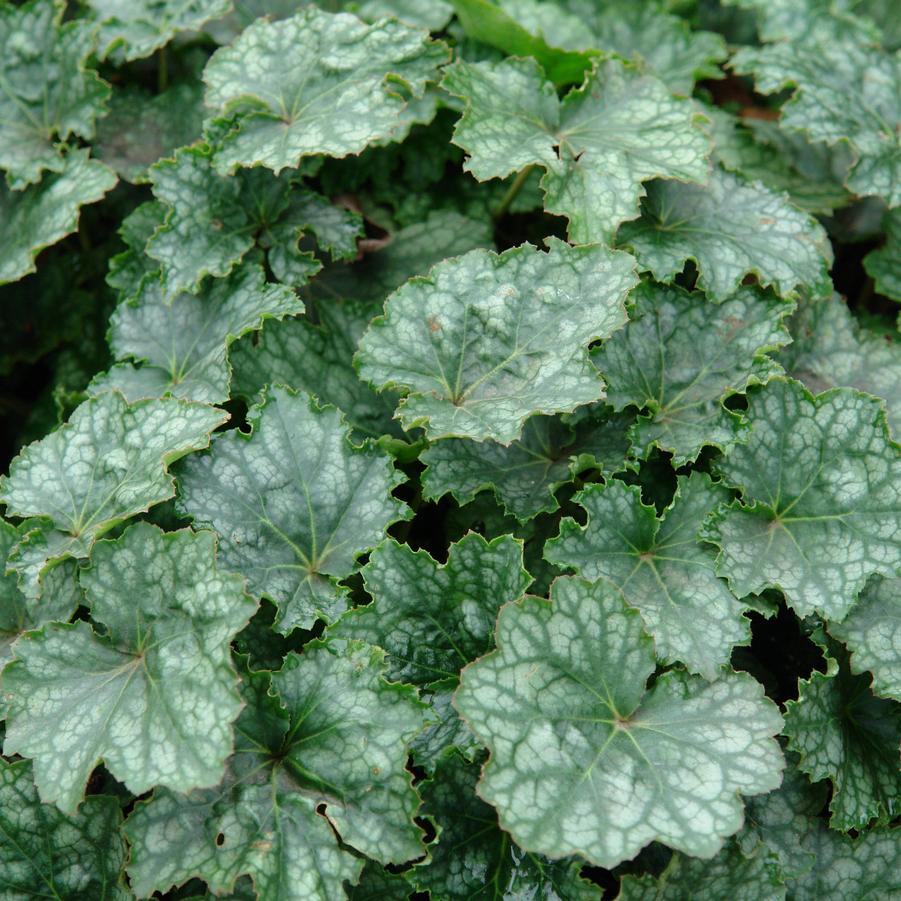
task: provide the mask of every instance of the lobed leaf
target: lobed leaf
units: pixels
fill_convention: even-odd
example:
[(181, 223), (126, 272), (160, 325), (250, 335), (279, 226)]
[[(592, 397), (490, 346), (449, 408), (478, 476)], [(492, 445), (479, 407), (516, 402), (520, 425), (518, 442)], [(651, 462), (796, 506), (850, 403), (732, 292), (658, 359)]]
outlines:
[(15, 646), (15, 659), (3, 671), (3, 686), (9, 705), (4, 750), (34, 759), (35, 780), (43, 801), (56, 803), (64, 812), (74, 813), (82, 799), (89, 776), (100, 761), (136, 795), (162, 784), (181, 791), (215, 784), (221, 778), (232, 744), (232, 724), (241, 707), (228, 644), (254, 612), (240, 576), (217, 572), (213, 534), (184, 531), (165, 533), (144, 522), (128, 528), (119, 540), (98, 542), (92, 553), (92, 568), (80, 574), (94, 620), (107, 627), (101, 636), (83, 620), (71, 625), (51, 624), (22, 638)]
[(799, 287), (828, 285), (832, 251), (825, 230), (813, 217), (794, 208), (784, 197), (772, 192), (759, 183), (746, 183), (731, 173), (715, 168), (706, 186), (698, 186), (672, 181), (652, 182), (642, 206), (642, 218), (636, 222), (624, 224), (617, 236), (618, 243), (633, 250), (642, 269), (650, 271), (658, 281), (670, 283), (680, 273), (688, 260), (694, 261), (698, 270), (697, 286), (717, 302), (735, 295), (746, 276), (753, 274), (762, 287), (772, 286), (780, 296), (792, 296)]
[(191, 458), (182, 469), (178, 507), (198, 524), (214, 528), (220, 535), (220, 553), (223, 563), (246, 576), (251, 593), (271, 598), (279, 606), (278, 629), (287, 632), (296, 626), (310, 627), (318, 616), (331, 621), (346, 608), (346, 600), (336, 581), (353, 573), (356, 557), (381, 542), (388, 525), (411, 514), (408, 508), (390, 494), (402, 479), (387, 456), (370, 444), (352, 445), (340, 413), (332, 408), (319, 408), (308, 394), (275, 386), (248, 415), (251, 433), (233, 431), (217, 437), (209, 454)]
[(901, 566), (901, 531), (898, 526), (901, 478), (901, 449), (890, 440), (883, 407), (879, 400), (849, 389), (837, 389), (813, 396), (796, 380), (774, 379), (758, 392), (749, 395), (748, 418), (752, 427), (748, 443), (734, 447), (716, 468), (727, 482), (740, 488), (743, 498), (722, 510), (711, 520), (705, 536), (721, 548), (716, 567), (739, 597), (774, 586), (783, 592), (788, 602), (802, 617), (817, 612), (830, 619), (842, 621), (871, 574), (893, 575)]
[(524, 421), (533, 413), (565, 411), (603, 397), (603, 382), (588, 360), (586, 344), (618, 328), (625, 319), (623, 300), (636, 281), (629, 256), (598, 246), (573, 248), (554, 240), (546, 254), (528, 245), (498, 255), (477, 250), (434, 267), (427, 278), (411, 280), (388, 299), (384, 316), (375, 319), (361, 340), (356, 360), (361, 376), (380, 388), (395, 387), (407, 390), (395, 413), (406, 428), (423, 425), (431, 438), (454, 436), (493, 440), (505, 445), (519, 437)]
[(274, 22), (259, 20), (245, 29), (230, 46), (218, 49), (205, 69), (206, 104), (230, 125), (215, 152), (215, 167), (225, 175), (242, 166), (264, 166), (277, 172), (298, 165), (303, 157), (323, 154), (340, 157), (359, 152), (372, 143), (395, 137), (404, 127), (403, 117), (410, 99), (422, 97), (427, 82), (436, 78), (438, 67), (447, 60), (446, 46), (429, 40), (423, 31), (388, 18), (369, 26), (350, 14), (331, 15), (311, 6), (291, 18)]
[(465, 107), (452, 139), (470, 155), (463, 167), (481, 181), (502, 177), (536, 164), (546, 170), (541, 182), (547, 211), (569, 218), (569, 240), (580, 243), (611, 240), (621, 222), (638, 217), (644, 181), (665, 176), (691, 182), (704, 182), (708, 175), (709, 140), (702, 130), (703, 117), (697, 114), (689, 101), (674, 97), (661, 82), (634, 66), (613, 59), (593, 65), (581, 87), (571, 90), (561, 102), (534, 60), (511, 58), (498, 63), (457, 63), (447, 68), (441, 86), (464, 101)]
[(553, 583), (550, 602), (533, 597), (504, 607), (498, 620), (498, 650), (465, 668), (455, 702), (459, 711), (492, 752), (479, 785), (480, 796), (498, 809), (501, 824), (524, 849), (559, 857), (575, 853), (608, 868), (630, 858), (653, 839), (694, 856), (711, 857), (743, 822), (739, 793), (754, 795), (774, 789), (780, 782), (783, 763), (778, 745), (770, 738), (781, 729), (781, 718), (752, 677), (732, 672), (713, 684), (675, 669), (659, 677), (649, 691), (645, 685), (654, 668), (652, 641), (643, 633), (637, 613), (629, 609), (610, 586), (563, 578)]
[(733, 646), (750, 642), (750, 625), (744, 614), (752, 602), (737, 600), (715, 572), (715, 555), (699, 540), (699, 532), (709, 513), (729, 497), (727, 492), (701, 472), (678, 478), (675, 500), (659, 520), (653, 507), (642, 503), (640, 489), (613, 479), (605, 485), (589, 485), (572, 499), (588, 512), (588, 524), (580, 527), (572, 518), (561, 521), (560, 535), (546, 543), (545, 556), (553, 563), (572, 567), (588, 580), (607, 580), (617, 588), (626, 602), (639, 611), (650, 635), (655, 639), (657, 654), (665, 661), (681, 661), (688, 669), (714, 681), (729, 662)]
[(24, 449), (11, 463), (9, 475), (0, 477), (0, 501), (6, 504), (9, 516), (36, 517), (7, 564), (18, 571), (24, 592), (34, 598), (40, 593), (40, 579), (47, 569), (67, 557), (87, 558), (96, 539), (130, 517), (174, 496), (173, 478), (167, 472), (170, 463), (208, 444), (210, 433), (228, 418), (221, 410), (173, 398), (146, 400), (129, 405), (121, 394), (112, 391), (89, 399), (77, 408), (66, 425)]
[(725, 450), (742, 437), (745, 430), (740, 415), (724, 408), (722, 401), (752, 384), (763, 382), (780, 369), (765, 355), (791, 340), (783, 322), (791, 307), (768, 294), (747, 288), (720, 304), (710, 304), (696, 294), (644, 282), (632, 295), (634, 302), (629, 323), (592, 353), (592, 360), (608, 381), (608, 400), (616, 410), (631, 406), (650, 411), (638, 419), (630, 434), (634, 453), (645, 457), (655, 446), (672, 452), (675, 466), (694, 461), (705, 446), (712, 445)]

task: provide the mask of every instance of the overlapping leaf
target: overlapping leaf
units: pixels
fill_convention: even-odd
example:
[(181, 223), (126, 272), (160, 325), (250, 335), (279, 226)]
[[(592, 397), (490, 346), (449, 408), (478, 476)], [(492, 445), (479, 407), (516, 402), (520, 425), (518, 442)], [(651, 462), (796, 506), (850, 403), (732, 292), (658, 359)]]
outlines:
[(215, 52), (204, 72), (207, 105), (233, 124), (221, 140), (215, 159), (216, 168), (225, 174), (240, 166), (265, 166), (277, 172), (297, 165), (303, 157), (322, 154), (339, 157), (359, 152), (370, 144), (393, 137), (404, 126), (403, 117), (409, 97), (420, 97), (447, 57), (446, 46), (429, 40), (423, 31), (394, 20), (383, 20), (371, 26), (348, 14), (330, 15), (311, 6), (292, 18), (274, 22), (260, 20), (246, 28), (232, 44)]
[(726, 58), (726, 47), (721, 38), (713, 33), (691, 31), (683, 20), (664, 11), (663, 5), (653, 0), (639, 5), (616, 0), (601, 6), (589, 0), (565, 0), (561, 4), (539, 0), (500, 0), (499, 6), (484, 0), (459, 0), (455, 5), (468, 33), (514, 56), (534, 55), (555, 83), (579, 82), (593, 55), (600, 50), (644, 61), (650, 69), (677, 93), (689, 94), (697, 78), (722, 78), (716, 63)]
[(269, 673), (247, 674), (243, 691), (247, 705), (237, 723), (236, 748), (223, 783), (215, 789), (180, 795), (159, 788), (148, 802), (138, 805), (125, 826), (133, 849), (129, 872), (134, 890), (142, 896), (183, 883), (194, 876), (204, 879), (214, 893), (227, 892), (240, 874), (249, 874), (260, 897), (302, 901), (342, 897), (344, 881), (355, 883), (364, 861), (346, 849), (347, 845), (382, 862), (402, 862), (421, 854), (420, 831), (411, 820), (420, 803), (405, 767), (407, 745), (422, 725), (422, 710), (411, 687), (387, 684), (382, 677), (382, 652), (352, 642), (338, 650), (316, 643), (305, 646), (302, 656), (290, 655), (280, 671), (271, 675), (275, 696), (269, 692)]
[(388, 676), (393, 681), (424, 684), (455, 677), (462, 667), (489, 649), (498, 610), (503, 603), (521, 598), (531, 579), (522, 567), (522, 544), (506, 534), (490, 542), (472, 532), (450, 548), (446, 564), (440, 565), (424, 551), (415, 551), (389, 540), (374, 551), (363, 571), (365, 585), (374, 602), (349, 612), (328, 633), (337, 637), (358, 639), (387, 650)]
[[(774, 93), (789, 88), (795, 89), (792, 97), (782, 108), (780, 123), (785, 129), (804, 133), (814, 140), (828, 143), (849, 142), (857, 158), (847, 177), (847, 187), (858, 195), (880, 195), (890, 207), (901, 205), (901, 150), (898, 145), (897, 130), (901, 122), (901, 55), (870, 48), (852, 40), (823, 40), (810, 42), (779, 43), (759, 48), (745, 48), (734, 57), (732, 65), (740, 73), (753, 75), (759, 92)], [(852, 95), (855, 99), (853, 103), (846, 102)]]
[(267, 384), (281, 384), (309, 392), (323, 403), (333, 404), (342, 412), (353, 429), (355, 438), (376, 438), (387, 435), (403, 439), (403, 431), (392, 417), (398, 400), (395, 392), (387, 391), (377, 393), (359, 377), (352, 363), (358, 341), (379, 310), (370, 303), (327, 299), (316, 307), (318, 323), (314, 324), (307, 317), (268, 323), (259, 335), (236, 342), (230, 353), (230, 361), (234, 370), (233, 392), (252, 401), (258, 398)]
[(209, 525), (219, 533), (222, 564), (245, 575), (252, 593), (269, 597), (279, 605), (278, 628), (286, 632), (295, 626), (310, 626), (319, 615), (329, 621), (342, 612), (347, 602), (336, 581), (351, 574), (357, 556), (380, 542), (388, 525), (409, 514), (409, 508), (390, 495), (403, 476), (392, 467), (390, 458), (370, 444), (352, 445), (340, 413), (333, 408), (320, 409), (308, 394), (273, 386), (260, 406), (253, 407), (248, 415), (251, 434), (233, 430), (215, 440), (210, 454), (189, 458), (181, 473), (179, 507), (199, 525)]
[[(37, 629), (51, 621), (67, 622), (83, 600), (83, 594), (79, 586), (74, 568), (60, 566), (50, 572), (46, 597), (37, 602), (25, 595), (19, 587), (16, 572), (0, 573), (0, 667), (6, 664), (13, 655), (12, 644), (25, 632)], [(16, 528), (4, 520), (0, 520), (0, 563), (5, 569), (6, 561), (15, 545), (29, 530), (29, 525), (25, 524)]]
[(698, 265), (698, 287), (719, 302), (735, 294), (745, 277), (752, 273), (763, 287), (772, 286), (781, 296), (790, 296), (799, 286), (816, 287), (826, 285), (833, 254), (825, 231), (817, 221), (759, 183), (746, 183), (733, 174), (716, 167), (705, 187), (673, 181), (657, 181), (650, 184), (639, 221), (625, 224), (618, 233), (618, 243), (634, 250), (642, 269), (649, 270), (658, 281), (671, 282), (691, 259)]
[(901, 302), (901, 211), (889, 211), (884, 218), (885, 240), (883, 246), (869, 253), (864, 260), (864, 265), (868, 274), (875, 280), (875, 287), (878, 292), (894, 300)]
[(276, 176), (264, 169), (241, 171), (228, 178), (215, 173), (209, 148), (200, 144), (179, 151), (172, 160), (163, 160), (151, 169), (154, 194), (170, 208), (163, 226), (154, 233), (147, 246), (147, 254), (161, 264), (167, 296), (184, 290), (195, 292), (206, 275), (226, 276), (255, 245), (268, 251), (270, 266), (281, 281), (301, 285), (321, 267), (309, 251), (301, 251), (297, 244), (305, 228), (317, 233), (335, 256), (354, 255), (360, 227), (359, 217), (333, 207), (323, 198), (300, 186), (295, 172)]
[(202, 86), (195, 82), (180, 82), (156, 96), (140, 89), (124, 89), (112, 95), (108, 115), (99, 123), (94, 150), (96, 155), (125, 179), (131, 182), (143, 182), (147, 177), (147, 169), (161, 158), (171, 156), (176, 148), (189, 144), (200, 137), (203, 115)]
[(493, 441), (477, 442), (467, 439), (449, 439), (432, 444), (419, 457), (427, 467), (422, 479), (424, 496), (436, 498), (450, 492), (460, 503), (468, 503), (481, 490), (491, 488), (506, 509), (523, 522), (541, 512), (555, 510), (558, 504), (553, 492), (560, 486), (573, 480), (579, 472), (588, 469), (609, 473), (629, 467), (627, 430), (634, 418), (628, 414), (604, 416), (597, 410), (564, 417), (536, 416), (526, 420), (521, 437), (506, 446)]
[(803, 382), (811, 391), (817, 392), (833, 387), (852, 387), (879, 397), (885, 401), (888, 421), (896, 438), (901, 436), (901, 346), (888, 335), (878, 335), (860, 327), (840, 295), (822, 297), (801, 297), (798, 310), (789, 323), (793, 342), (776, 357), (789, 374)]
[(423, 813), (430, 817), (438, 830), (437, 842), (431, 846), (429, 858), (413, 870), (410, 878), (418, 888), (450, 901), (466, 901), (473, 898), (498, 901), (512, 897), (539, 897), (548, 901), (587, 901), (596, 897), (596, 889), (580, 877), (581, 862), (572, 858), (554, 861), (520, 850), (498, 826), (496, 812), (477, 796), (476, 790), (479, 768), (452, 752), (441, 759), (431, 779), (423, 785)]
[(305, 290), (328, 304), (341, 299), (381, 304), (389, 294), (415, 275), (425, 276), (433, 266), (450, 257), (460, 256), (476, 248), (494, 249), (493, 234), (490, 224), (480, 219), (474, 219), (451, 210), (431, 210), (423, 221), (418, 221), (397, 230), (379, 247), (368, 252), (350, 265), (327, 267)]
[(107, 628), (102, 638), (85, 622), (49, 625), (15, 643), (15, 660), (3, 670), (3, 686), (9, 705), (4, 752), (34, 758), (35, 778), (41, 797), (71, 814), (80, 804), (89, 775), (100, 761), (136, 795), (162, 784), (181, 791), (215, 784), (221, 779), (232, 744), (232, 723), (241, 707), (228, 643), (252, 615), (254, 604), (244, 593), (243, 580), (235, 574), (219, 574), (215, 561), (215, 539), (211, 533), (183, 531), (166, 534), (143, 522), (127, 530), (119, 541), (101, 541), (92, 552), (92, 568), (81, 575), (93, 617)]
[(722, 401), (732, 393), (741, 392), (751, 383), (762, 382), (779, 369), (764, 354), (790, 341), (782, 320), (792, 308), (768, 294), (746, 287), (724, 303), (713, 305), (697, 294), (644, 282), (633, 294), (634, 304), (627, 327), (610, 337), (591, 357), (608, 382), (608, 400), (618, 410), (631, 405), (650, 412), (639, 419), (632, 431), (633, 448), (641, 456), (657, 445), (673, 453), (676, 465), (694, 460), (705, 444), (727, 448), (743, 434), (740, 416), (724, 408)]
[(725, 581), (715, 576), (715, 554), (697, 536), (708, 514), (729, 496), (727, 492), (697, 472), (689, 477), (679, 477), (676, 497), (662, 519), (658, 519), (653, 506), (643, 505), (639, 488), (614, 480), (605, 485), (589, 485), (573, 499), (588, 511), (588, 525), (581, 527), (572, 519), (563, 519), (559, 537), (548, 542), (545, 554), (552, 563), (574, 567), (578, 573), (591, 580), (604, 579), (616, 586), (629, 604), (638, 609), (655, 642), (658, 655), (665, 660), (681, 661), (690, 670), (713, 680), (729, 661), (733, 646), (750, 642), (749, 621), (742, 615), (748, 607), (733, 596)]
[(32, 766), (27, 760), (10, 762), (0, 759), (0, 860), (0, 886), (7, 898), (91, 898), (97, 901), (124, 901), (132, 896), (124, 884), (123, 871), (127, 853), (121, 829), (122, 817), (117, 799), (107, 796), (94, 796), (86, 800), (77, 814), (68, 815), (52, 805), (42, 804), (32, 781)]
[(116, 175), (102, 163), (89, 159), (86, 151), (73, 149), (59, 165), (59, 171), (47, 173), (39, 183), (17, 191), (10, 190), (5, 183), (0, 183), (0, 243), (3, 247), (3, 257), (0, 261), (0, 285), (14, 281), (36, 270), (35, 257), (41, 251), (77, 229), (80, 209), (83, 205), (98, 202), (116, 183)]
[(728, 898), (734, 901), (779, 901), (786, 898), (786, 889), (764, 853), (758, 851), (747, 856), (731, 841), (717, 856), (710, 860), (689, 857), (676, 853), (657, 879), (650, 875), (624, 877), (616, 901), (682, 901), (687, 898), (709, 901)]
[(479, 786), (479, 795), (497, 808), (501, 824), (523, 848), (558, 857), (576, 852), (607, 868), (631, 857), (652, 839), (696, 856), (711, 857), (743, 822), (739, 794), (752, 795), (772, 790), (781, 782), (782, 755), (772, 736), (781, 729), (781, 717), (752, 678), (732, 671), (713, 684), (675, 669), (659, 677), (649, 691), (645, 685), (655, 666), (652, 643), (642, 630), (637, 613), (628, 609), (610, 585), (559, 578), (552, 587), (550, 601), (534, 598), (504, 607), (498, 620), (498, 651), (465, 668), (455, 704), (492, 753)]
[(31, 0), (22, 6), (4, 4), (0, 9), (0, 45), (3, 49), (0, 67), (0, 169), (5, 169), (8, 185), (18, 189), (39, 181), (44, 170), (59, 172), (67, 170), (67, 161), (58, 146), (71, 138), (89, 139), (94, 135), (95, 121), (102, 113), (111, 89), (85, 63), (93, 48), (94, 36), (89, 25), (83, 21), (62, 22), (65, 5), (61, 0)]
[(717, 468), (727, 482), (741, 489), (743, 501), (733, 503), (714, 518), (706, 535), (721, 548), (716, 571), (727, 579), (738, 597), (772, 587), (782, 590), (789, 604), (803, 617), (817, 611), (829, 619), (842, 620), (871, 574), (892, 575), (901, 568), (901, 529), (898, 524), (901, 507), (901, 449), (890, 440), (883, 407), (878, 400), (849, 389), (835, 389), (814, 397), (799, 382), (777, 378), (749, 396), (748, 417), (752, 427), (748, 443), (734, 447)]
[(188, 453), (208, 445), (210, 433), (228, 418), (221, 410), (173, 398), (148, 400), (129, 405), (120, 393), (110, 392), (91, 398), (77, 408), (66, 425), (27, 447), (11, 463), (9, 475), (0, 477), (0, 497), (10, 515), (37, 518), (14, 551), (9, 564), (20, 573), (20, 583), (28, 595), (36, 597), (40, 590), (39, 580), (46, 567), (66, 557), (87, 557), (96, 538), (126, 519), (174, 496), (173, 478), (167, 472), (168, 465)]
[(901, 740), (901, 703), (874, 697), (869, 688), (871, 677), (867, 674), (854, 675), (848, 668), (847, 655), (840, 646), (832, 645), (830, 650), (838, 659), (827, 659), (829, 666), (826, 673), (812, 672), (810, 679), (799, 682), (799, 700), (787, 702), (785, 728), (790, 748), (802, 755), (798, 766), (814, 780), (830, 779), (834, 788), (829, 806), (831, 814), (831, 828), (845, 831), (889, 823), (897, 813), (898, 800), (901, 795), (901, 776), (898, 765), (898, 751)]
[(844, 144), (832, 146), (808, 142), (803, 135), (780, 130), (778, 123), (763, 119), (742, 119), (718, 107), (703, 106), (704, 114), (710, 120), (714, 143), (714, 157), (723, 167), (750, 182), (760, 182), (776, 194), (787, 194), (793, 205), (812, 213), (827, 213), (850, 204), (852, 196), (844, 186), (845, 178), (854, 158), (853, 152)]
[(608, 335), (625, 321), (623, 300), (636, 281), (630, 256), (598, 246), (573, 248), (554, 240), (545, 254), (528, 245), (498, 255), (478, 250), (436, 266), (425, 279), (412, 280), (389, 298), (384, 316), (375, 320), (361, 340), (357, 360), (360, 374), (379, 388), (394, 387), (407, 390), (396, 411), (405, 428), (423, 425), (431, 437), (457, 436), (508, 444), (519, 436), (524, 421), (533, 413), (565, 411), (603, 397), (602, 379), (589, 361), (586, 346), (594, 338)]
[(109, 340), (115, 357), (120, 360), (131, 359), (140, 364), (119, 363), (92, 383), (94, 393), (115, 388), (132, 401), (169, 394), (187, 399), (209, 403), (221, 403), (229, 398), (230, 369), (227, 357), (229, 344), (241, 335), (259, 328), (265, 319), (282, 317), (303, 312), (303, 303), (292, 290), (282, 285), (267, 284), (261, 267), (248, 265), (237, 270), (230, 278), (209, 282), (197, 296), (181, 292), (168, 302), (157, 279), (143, 280), (134, 298), (122, 301), (111, 318)]
[(179, 32), (196, 30), (209, 20), (226, 13), (230, 6), (229, 0), (85, 0), (99, 23), (99, 55), (118, 63), (139, 59), (150, 55), (166, 44)]
[(465, 109), (454, 133), (454, 141), (470, 155), (464, 167), (481, 181), (502, 177), (536, 164), (546, 170), (541, 182), (547, 211), (568, 217), (570, 239), (577, 242), (609, 241), (622, 221), (637, 218), (644, 182), (658, 176), (703, 183), (708, 175), (709, 141), (702, 128), (703, 119), (689, 101), (672, 96), (663, 84), (635, 66), (612, 60), (597, 64), (589, 73), (584, 84), (560, 101), (536, 62), (524, 59), (510, 59), (497, 63), (457, 63), (448, 68), (442, 84), (451, 93), (464, 99)]
[(752, 849), (761, 843), (774, 859), (786, 884), (790, 901), (817, 901), (825, 896), (839, 901), (879, 901), (901, 891), (901, 878), (896, 867), (901, 851), (901, 836), (897, 829), (879, 828), (870, 830), (853, 839), (829, 827), (819, 815), (825, 803), (825, 783), (812, 784), (792, 765), (786, 770), (782, 786), (776, 791), (762, 797), (749, 799), (747, 826), (741, 837), (742, 847)]
[(844, 621), (829, 624), (829, 632), (843, 642), (851, 652), (850, 667), (856, 673), (870, 672), (873, 678), (872, 691), (879, 696), (901, 701), (901, 579), (875, 579), (863, 592)]

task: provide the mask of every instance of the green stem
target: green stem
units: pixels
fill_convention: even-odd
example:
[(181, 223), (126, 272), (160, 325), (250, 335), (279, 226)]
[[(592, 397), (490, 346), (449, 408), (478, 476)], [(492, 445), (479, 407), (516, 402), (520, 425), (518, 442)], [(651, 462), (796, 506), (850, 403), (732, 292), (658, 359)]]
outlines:
[(500, 220), (507, 212), (513, 201), (517, 197), (529, 176), (534, 168), (534, 164), (531, 164), (519, 172), (512, 182), (493, 215), (495, 221)]

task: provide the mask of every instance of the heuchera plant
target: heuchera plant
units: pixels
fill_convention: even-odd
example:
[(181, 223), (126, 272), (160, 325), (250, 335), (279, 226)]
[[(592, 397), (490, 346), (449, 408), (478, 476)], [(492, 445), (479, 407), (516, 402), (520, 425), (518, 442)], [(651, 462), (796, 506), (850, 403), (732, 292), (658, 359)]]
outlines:
[(854, 0), (0, 0), (0, 505), (0, 731), (0, 899), (468, 900), (884, 901), (901, 895), (901, 350), (895, 324), (901, 293), (901, 19), (896, 2)]

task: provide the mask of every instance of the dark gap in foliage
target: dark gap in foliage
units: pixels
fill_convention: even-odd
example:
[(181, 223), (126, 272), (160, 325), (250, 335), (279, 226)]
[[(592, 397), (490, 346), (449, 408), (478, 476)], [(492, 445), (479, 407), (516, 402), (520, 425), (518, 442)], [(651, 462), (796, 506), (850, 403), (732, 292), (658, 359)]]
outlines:
[(618, 893), (620, 885), (619, 879), (609, 870), (596, 866), (586, 865), (581, 868), (580, 872), (580, 876), (584, 879), (603, 889), (601, 897), (604, 901), (615, 898)]
[(365, 588), (365, 584), (361, 570), (368, 562), (370, 554), (363, 554), (358, 559), (358, 564), (359, 570), (353, 573), (345, 579), (339, 581), (339, 584), (347, 589), (350, 606), (362, 606), (371, 602), (372, 598)]
[(698, 275), (698, 270), (696, 265), (693, 260), (689, 259), (686, 262), (682, 271), (675, 276), (674, 280), (674, 284), (678, 287), (690, 292), (694, 291), (697, 283)]
[(216, 431), (224, 431), (236, 429), (245, 434), (249, 434), (251, 430), (247, 417), (249, 407), (245, 400), (238, 397), (234, 397), (219, 405), (229, 413), (230, 418), (221, 426)]
[(277, 607), (269, 599), (263, 598), (258, 609), (246, 626), (234, 639), (232, 646), (236, 653), (247, 656), (249, 666), (251, 670), (279, 670), (286, 655), (293, 651), (300, 651), (305, 643), (321, 635), (324, 627), (318, 620), (311, 630), (296, 628), (286, 636), (274, 629)]
[(495, 241), (499, 252), (510, 248), (519, 246), (527, 242), (543, 249), (545, 238), (555, 237), (565, 241), (567, 224), (565, 218), (537, 211), (526, 213), (506, 213), (495, 223)]
[(798, 618), (783, 602), (774, 617), (766, 618), (755, 611), (750, 613), (752, 639), (749, 646), (735, 648), (732, 655), (732, 665), (737, 669), (748, 672), (764, 685), (767, 695), (780, 704), (798, 697), (798, 679), (808, 679), (814, 670), (825, 672), (825, 664), (821, 649), (806, 635)]
[[(749, 405), (746, 394), (736, 393), (730, 395), (723, 400), (723, 405), (728, 409), (732, 411), (743, 411), (747, 410)], [(704, 452), (717, 453), (721, 453), (712, 447), (704, 448)]]
[[(181, 901), (181, 899), (190, 899), (205, 898), (210, 896), (207, 885), (202, 879), (192, 879), (180, 887), (172, 890), (166, 893), (156, 892), (150, 897), (157, 899), (167, 899), (167, 901)], [(246, 880), (240, 879), (236, 889)]]
[(672, 466), (672, 454), (654, 448), (646, 459), (641, 461), (637, 472), (628, 470), (617, 476), (625, 483), (640, 486), (643, 503), (654, 505), (659, 515), (672, 503), (676, 488), (676, 472)]
[(727, 70), (726, 77), (721, 79), (705, 79), (697, 83), (697, 90), (702, 91), (710, 97), (715, 105), (730, 111), (743, 118), (755, 119), (776, 120), (779, 116), (779, 106), (790, 97), (792, 92), (788, 90), (766, 96), (758, 93), (754, 88), (754, 83), (751, 77), (732, 73)]

